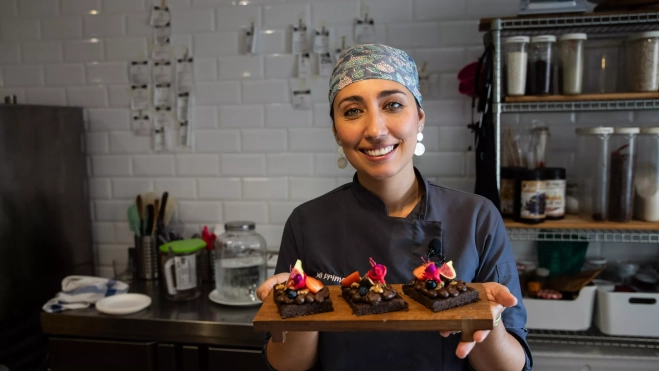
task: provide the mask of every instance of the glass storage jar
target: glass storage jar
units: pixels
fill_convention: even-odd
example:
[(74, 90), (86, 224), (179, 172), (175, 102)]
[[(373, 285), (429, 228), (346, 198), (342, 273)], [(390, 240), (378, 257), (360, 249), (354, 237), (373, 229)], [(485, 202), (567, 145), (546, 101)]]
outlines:
[(190, 239), (173, 241), (160, 246), (162, 275), (167, 299), (174, 301), (182, 301), (195, 299), (200, 295), (201, 285), (201, 275), (199, 271), (200, 264), (199, 257), (200, 253), (206, 245), (205, 241), (198, 239)]
[(649, 127), (645, 128), (641, 128), (637, 141), (638, 154), (636, 171), (635, 188), (635, 199), (634, 212), (635, 218), (644, 221), (659, 222), (659, 127)]
[(636, 127), (626, 127), (622, 128), (615, 128), (610, 140), (610, 148), (611, 150), (609, 170), (610, 169), (609, 181), (608, 220), (616, 222), (629, 222), (633, 214), (633, 203), (634, 181), (636, 158), (636, 148), (635, 141), (636, 137), (641, 130)]
[(255, 223), (248, 221), (234, 221), (225, 223), (225, 232), (218, 237), (215, 252), (215, 282), (219, 303), (229, 305), (247, 305), (261, 303), (256, 296), (256, 288), (265, 281), (267, 257), (265, 239), (255, 231)]
[(533, 36), (530, 40), (529, 53), (529, 59), (527, 75), (527, 89), (526, 93), (530, 95), (547, 95), (552, 94), (552, 85), (554, 53), (554, 46), (556, 41), (556, 37), (552, 35)]
[(649, 32), (638, 33), (629, 37), (627, 45), (627, 51), (628, 61), (627, 59), (628, 74), (629, 90), (633, 92), (653, 92), (659, 90), (659, 31), (651, 31)]
[(579, 215), (583, 218), (598, 221), (606, 221), (608, 209), (608, 186), (609, 164), (609, 140), (613, 131), (613, 127), (594, 127), (592, 128), (577, 128), (576, 133), (578, 137), (577, 160), (577, 169), (578, 175), (577, 180), (579, 196)]
[(530, 38), (526, 36), (513, 36), (505, 39), (505, 47), (506, 57), (505, 55), (506, 72), (507, 94), (511, 96), (520, 96), (525, 95), (527, 75), (528, 52), (527, 48)]
[(574, 95), (581, 94), (582, 90), (584, 57), (584, 44), (587, 39), (587, 35), (583, 33), (565, 34), (559, 38), (559, 43), (561, 66), (561, 71), (560, 75), (562, 79), (562, 94), (569, 95)]

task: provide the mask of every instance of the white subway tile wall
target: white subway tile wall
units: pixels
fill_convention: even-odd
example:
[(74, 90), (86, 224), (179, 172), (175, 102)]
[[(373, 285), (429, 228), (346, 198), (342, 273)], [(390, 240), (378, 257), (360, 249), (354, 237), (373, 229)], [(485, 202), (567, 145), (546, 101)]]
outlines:
[[(324, 24), (330, 32), (330, 48), (337, 48), (344, 35), (348, 46), (353, 44), (352, 23), (365, 5), (376, 22), (376, 40), (409, 51), (421, 66), (425, 61), (432, 80), (431, 92), (424, 97), (426, 154), (414, 161), (424, 174), (443, 185), (471, 192), (474, 180), (473, 136), (466, 127), (470, 119), (470, 101), (457, 93), (456, 72), (481, 54), (482, 35), (477, 30), (478, 17), (514, 14), (518, 0), (300, 0), (292, 1), (168, 0), (172, 15), (172, 42), (179, 57), (187, 46), (194, 56), (195, 98), (192, 109), (193, 149), (184, 152), (155, 154), (148, 137), (137, 137), (131, 132), (127, 72), (127, 62), (147, 57), (153, 30), (146, 24), (151, 1), (143, 0), (0, 0), (0, 95), (15, 94), (22, 103), (84, 106), (88, 132), (85, 137), (90, 173), (89, 187), (98, 267), (101, 274), (112, 274), (112, 260), (126, 261), (125, 248), (133, 243), (125, 216), (130, 200), (140, 191), (168, 192), (181, 201), (175, 215), (186, 231), (197, 231), (200, 225), (214, 225), (235, 219), (252, 219), (258, 223), (257, 231), (264, 235), (270, 248), (278, 248), (284, 223), (294, 207), (351, 180), (354, 168), (337, 169), (337, 146), (332, 134), (327, 102), (328, 78), (313, 77), (304, 83), (312, 92), (313, 108), (307, 111), (293, 109), (290, 91), (304, 86), (297, 79), (297, 60), (290, 52), (290, 25), (302, 17), (309, 27), (309, 34)], [(572, 134), (575, 125), (628, 124), (635, 122), (657, 125), (657, 112), (622, 113), (586, 114), (505, 115), (503, 120), (512, 124), (530, 124), (536, 118), (552, 126), (552, 149), (569, 153), (560, 158), (567, 163), (575, 145)], [(243, 56), (244, 30), (253, 23), (259, 30), (256, 56)]]

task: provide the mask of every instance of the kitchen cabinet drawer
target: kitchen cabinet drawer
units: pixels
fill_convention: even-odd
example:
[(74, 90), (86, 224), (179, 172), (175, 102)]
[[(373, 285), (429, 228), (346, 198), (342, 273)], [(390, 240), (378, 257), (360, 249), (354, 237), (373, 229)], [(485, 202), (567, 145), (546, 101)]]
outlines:
[(262, 371), (267, 371), (266, 361), (261, 354), (261, 350), (234, 349), (224, 348), (209, 348), (208, 352), (209, 370), (239, 370)]
[(54, 337), (49, 339), (49, 365), (51, 371), (87, 371), (91, 370), (100, 371), (155, 371), (156, 343), (150, 342), (109, 341), (80, 339), (60, 338)]

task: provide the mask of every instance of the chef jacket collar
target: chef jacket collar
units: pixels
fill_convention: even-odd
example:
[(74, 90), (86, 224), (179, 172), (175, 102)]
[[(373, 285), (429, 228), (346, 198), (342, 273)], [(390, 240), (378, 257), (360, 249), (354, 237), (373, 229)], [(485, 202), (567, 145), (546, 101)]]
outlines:
[[(358, 176), (356, 172), (353, 177), (352, 190), (359, 204), (366, 208), (376, 210), (383, 213), (384, 215), (388, 215), (388, 210), (386, 204), (378, 197), (362, 186), (358, 181)], [(414, 167), (414, 171), (417, 178), (421, 185), (422, 185), (424, 194), (419, 202), (420, 203), (419, 208), (414, 208), (419, 210), (418, 219), (424, 220), (427, 214), (428, 196), (428, 180), (420, 173), (416, 167)]]

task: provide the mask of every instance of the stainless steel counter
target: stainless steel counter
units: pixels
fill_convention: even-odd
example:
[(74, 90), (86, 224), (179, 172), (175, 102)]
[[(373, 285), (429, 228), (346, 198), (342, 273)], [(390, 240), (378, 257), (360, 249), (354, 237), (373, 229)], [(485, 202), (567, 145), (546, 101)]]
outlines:
[(113, 316), (100, 313), (92, 307), (87, 309), (67, 311), (55, 314), (42, 313), (41, 320), (43, 329), (46, 334), (79, 337), (185, 343), (257, 348), (262, 347), (265, 334), (253, 332), (252, 320), (261, 306), (243, 307), (233, 307), (216, 304), (207, 299), (214, 286), (208, 282), (203, 285), (201, 296), (195, 300), (184, 302), (173, 302), (166, 299), (157, 282), (136, 281), (131, 284), (129, 292), (146, 294), (152, 298), (151, 306), (140, 312), (125, 316)]

